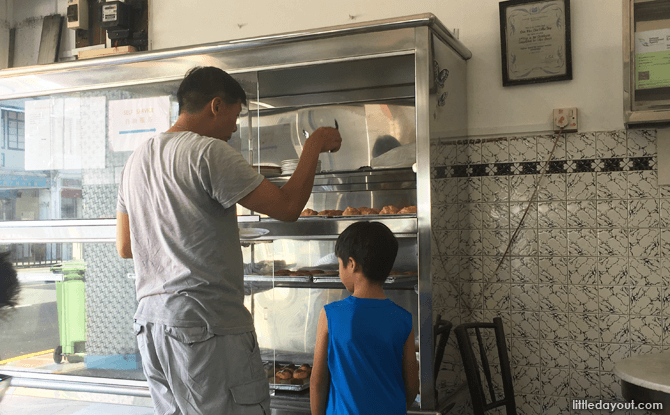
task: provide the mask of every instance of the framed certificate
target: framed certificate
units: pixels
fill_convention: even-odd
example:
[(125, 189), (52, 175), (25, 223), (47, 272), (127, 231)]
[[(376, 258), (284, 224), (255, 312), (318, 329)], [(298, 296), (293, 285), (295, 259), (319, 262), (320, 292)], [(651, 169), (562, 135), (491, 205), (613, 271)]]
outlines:
[(499, 2), (501, 41), (503, 86), (509, 86), (572, 79), (569, 0), (511, 0)]

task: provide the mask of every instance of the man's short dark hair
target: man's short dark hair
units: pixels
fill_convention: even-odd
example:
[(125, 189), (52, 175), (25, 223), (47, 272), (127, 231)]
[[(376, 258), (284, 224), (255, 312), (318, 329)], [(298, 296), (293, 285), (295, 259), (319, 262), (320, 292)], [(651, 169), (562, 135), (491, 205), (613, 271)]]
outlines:
[(346, 228), (339, 236), (336, 242), (335, 249), (336, 256), (342, 260), (344, 264), (348, 264), (349, 258), (353, 258), (362, 267), (362, 272), (367, 279), (376, 283), (383, 284), (390, 272), (395, 261), (398, 249), (398, 241), (389, 228), (380, 222), (371, 222), (361, 221), (353, 224)]
[(17, 277), (17, 273), (10, 259), (11, 252), (0, 253), (0, 318), (7, 311), (17, 304), (20, 287)]
[(186, 74), (178, 89), (177, 96), (179, 107), (179, 114), (184, 112), (192, 114), (200, 112), (206, 104), (216, 97), (221, 98), (226, 105), (233, 105), (239, 102), (246, 106), (247, 102), (246, 93), (238, 82), (231, 76), (220, 68), (211, 67), (195, 67), (189, 70)]

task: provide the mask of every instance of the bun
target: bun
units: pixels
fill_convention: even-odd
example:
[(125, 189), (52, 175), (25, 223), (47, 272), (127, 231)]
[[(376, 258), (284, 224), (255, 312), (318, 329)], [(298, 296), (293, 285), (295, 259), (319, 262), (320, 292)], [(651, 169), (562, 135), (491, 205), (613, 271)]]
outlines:
[(310, 375), (310, 373), (305, 370), (301, 369), (298, 369), (293, 372), (293, 378), (296, 379), (307, 379)]
[(293, 372), (289, 369), (281, 369), (280, 371), (276, 372), (275, 377), (279, 379), (286, 380), (291, 379), (293, 376)]
[(357, 215), (361, 215), (361, 213), (358, 209), (350, 207), (348, 207), (344, 210), (343, 215), (344, 216)]
[(376, 215), (380, 213), (380, 211), (381, 210), (372, 208), (364, 207), (360, 207), (359, 210), (362, 216), (363, 215)]
[(392, 214), (396, 214), (401, 210), (397, 207), (392, 205), (387, 205), (389, 206), (384, 206), (380, 212), (380, 214), (385, 215)]
[(318, 215), (318, 212), (314, 210), (308, 208), (304, 210), (303, 210), (300, 216), (313, 216)]
[(399, 211), (398, 214), (416, 214), (417, 212), (417, 207), (415, 206), (407, 206)]

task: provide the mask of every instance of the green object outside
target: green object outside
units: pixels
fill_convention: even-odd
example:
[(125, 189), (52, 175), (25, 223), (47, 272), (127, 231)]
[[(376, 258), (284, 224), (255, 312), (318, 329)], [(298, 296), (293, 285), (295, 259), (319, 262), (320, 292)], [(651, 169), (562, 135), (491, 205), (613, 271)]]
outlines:
[(82, 347), (86, 339), (86, 329), (85, 322), (86, 318), (85, 297), (85, 280), (84, 282), (86, 264), (83, 260), (64, 262), (62, 265), (63, 281), (56, 282), (58, 318), (60, 345), (62, 348), (62, 355), (68, 355), (83, 352)]

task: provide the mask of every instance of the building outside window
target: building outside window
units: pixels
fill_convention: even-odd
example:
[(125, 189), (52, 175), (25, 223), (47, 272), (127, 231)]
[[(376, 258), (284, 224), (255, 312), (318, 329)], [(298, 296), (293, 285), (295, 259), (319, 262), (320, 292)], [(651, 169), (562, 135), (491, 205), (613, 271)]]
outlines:
[[(4, 131), (7, 143), (7, 148), (15, 150), (25, 150), (25, 114), (22, 112), (7, 110), (2, 110), (2, 116), (4, 127)], [(4, 141), (3, 143), (3, 149), (4, 147)]]

